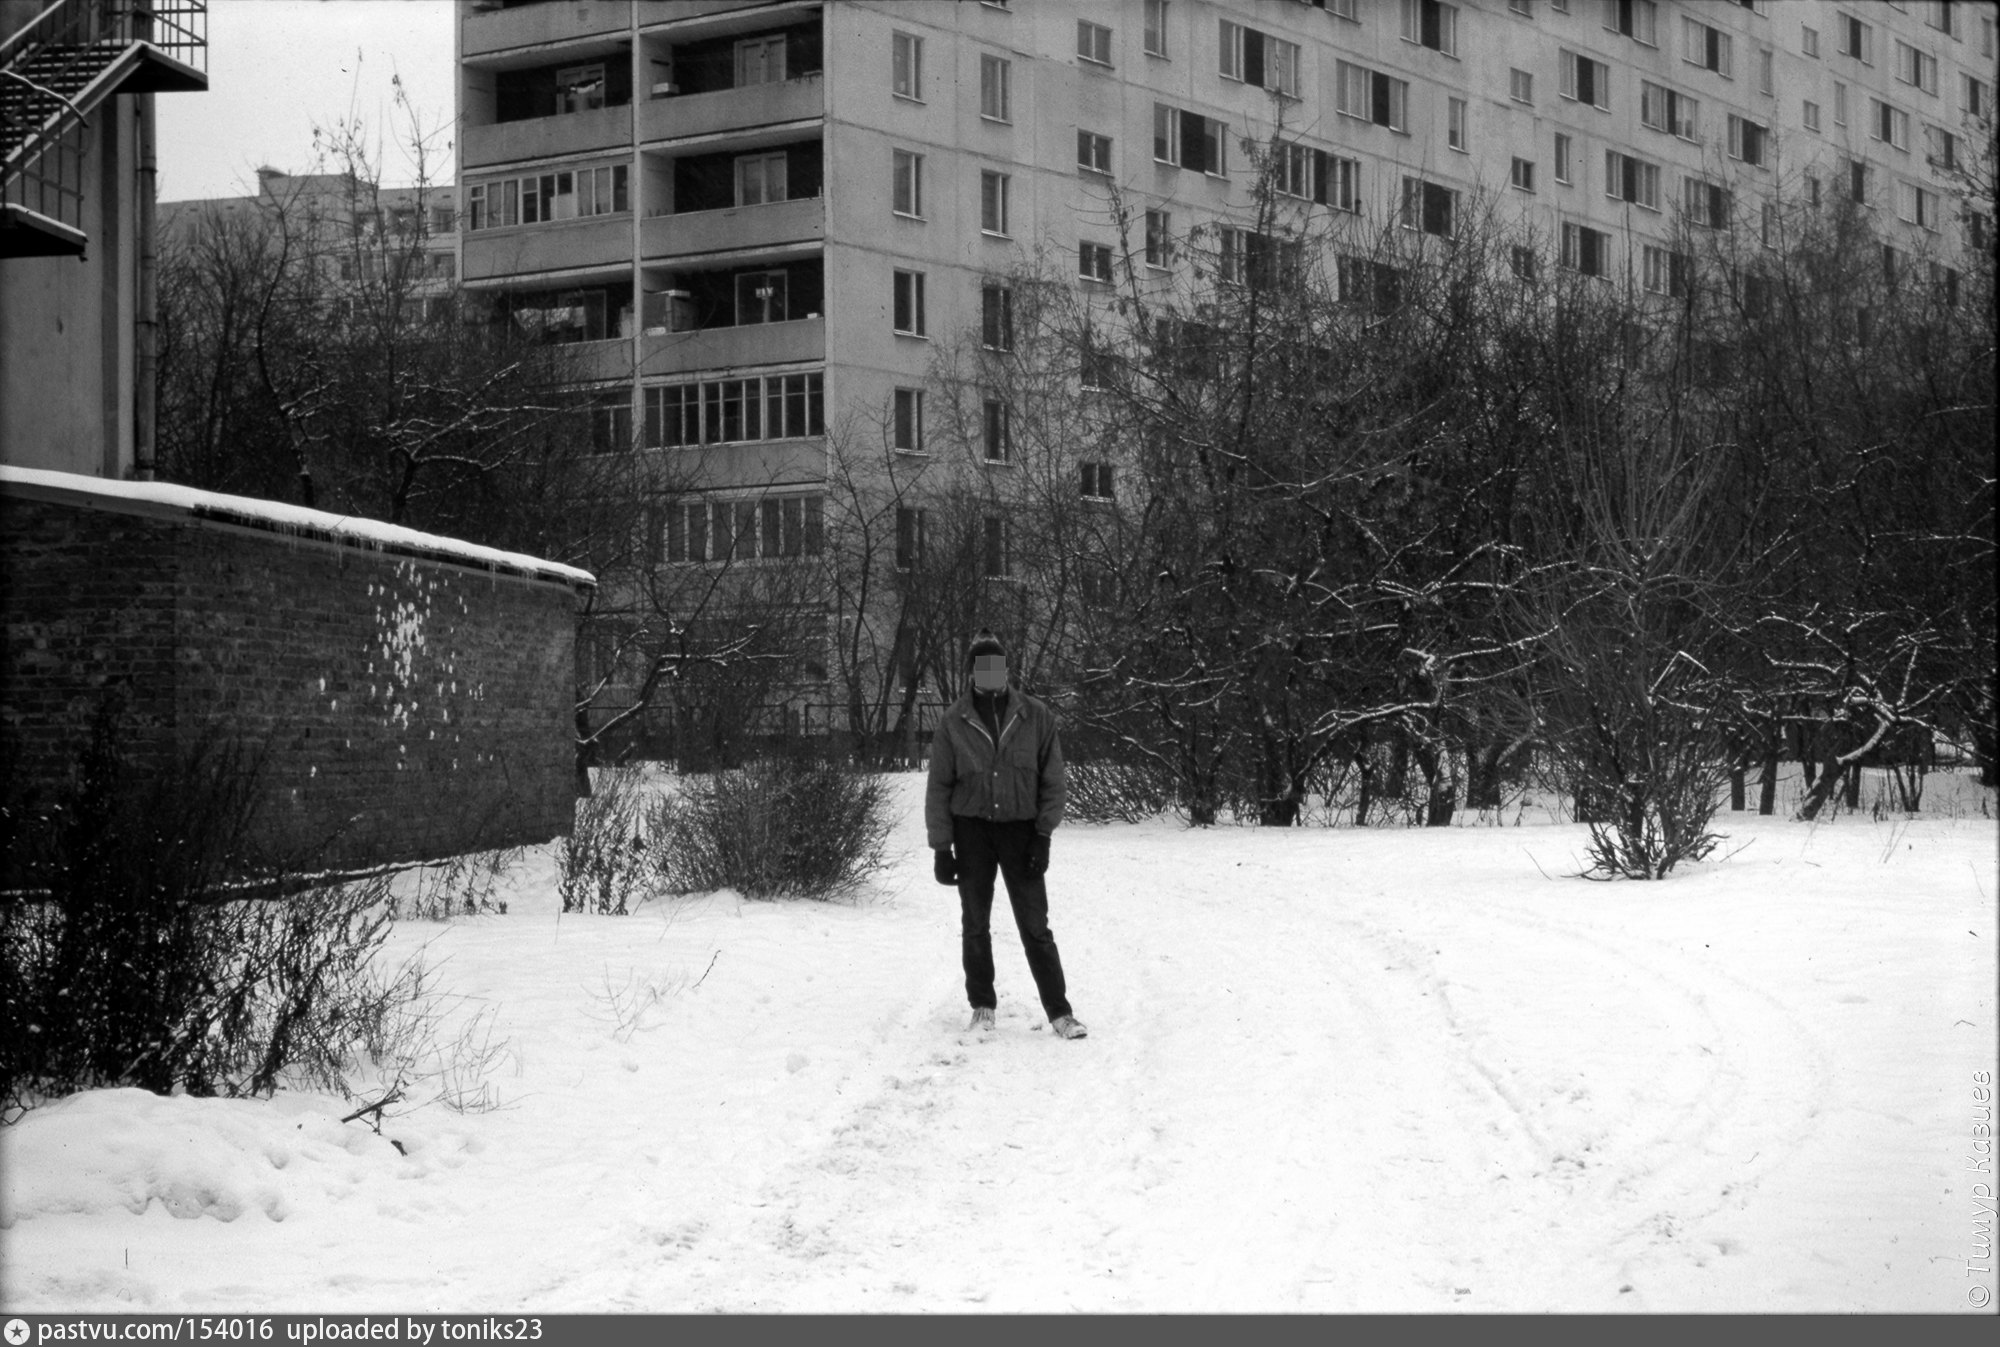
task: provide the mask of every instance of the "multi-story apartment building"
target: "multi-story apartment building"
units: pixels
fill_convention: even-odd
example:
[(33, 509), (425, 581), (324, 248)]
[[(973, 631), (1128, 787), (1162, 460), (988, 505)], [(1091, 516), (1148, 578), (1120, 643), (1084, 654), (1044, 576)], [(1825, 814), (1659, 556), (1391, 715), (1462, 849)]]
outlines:
[(257, 215), (294, 230), (311, 256), (338, 311), (351, 311), (363, 291), (387, 288), (412, 305), (411, 320), (432, 316), (454, 293), (458, 260), (456, 191), (448, 183), (386, 188), (345, 173), (293, 175), (268, 167), (259, 170), (256, 195), (161, 202), (158, 209), (161, 234), (168, 239), (204, 223)]
[[(785, 520), (811, 521), (828, 467), (827, 428), (858, 414), (911, 455), (926, 452), (923, 387), (940, 337), (1000, 329), (1009, 275), (1053, 257), (1080, 288), (1110, 281), (1116, 256), (1171, 270), (1174, 238), (1255, 218), (1260, 162), (1303, 221), (1318, 211), (1442, 234), (1462, 228), (1473, 202), (1545, 244), (1553, 264), (1668, 290), (1689, 228), (1758, 228), (1764, 200), (1840, 193), (1867, 204), (1890, 246), (1937, 257), (1990, 246), (1990, 205), (1957, 206), (1958, 165), (1989, 138), (1995, 93), (1995, 6), (1814, 0), (999, 0), (915, 4), (843, 0), (655, 0), (589, 5), (470, 0), (459, 26), (463, 280), (512, 306), (567, 316), (550, 334), (585, 343), (609, 421), (652, 453), (680, 457), (717, 496), (765, 495), (780, 522), (752, 546), (798, 549)], [(729, 551), (727, 533), (673, 529), (665, 554), (685, 564)], [(1005, 465), (1005, 407), (975, 458)], [(1107, 206), (1116, 196), (1140, 237), (1119, 238)], [(1079, 490), (1103, 497), (1110, 483), (1085, 471)]]

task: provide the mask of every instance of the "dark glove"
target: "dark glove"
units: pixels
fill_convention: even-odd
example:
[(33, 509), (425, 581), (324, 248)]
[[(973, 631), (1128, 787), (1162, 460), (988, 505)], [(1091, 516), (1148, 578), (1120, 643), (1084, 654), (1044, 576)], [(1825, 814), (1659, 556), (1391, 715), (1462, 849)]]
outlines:
[(951, 847), (934, 850), (934, 875), (938, 884), (946, 886), (955, 886), (958, 879), (958, 867)]
[(1046, 872), (1049, 866), (1051, 839), (1048, 835), (1038, 833), (1030, 847), (1027, 860), (1027, 872), (1030, 877), (1038, 878)]

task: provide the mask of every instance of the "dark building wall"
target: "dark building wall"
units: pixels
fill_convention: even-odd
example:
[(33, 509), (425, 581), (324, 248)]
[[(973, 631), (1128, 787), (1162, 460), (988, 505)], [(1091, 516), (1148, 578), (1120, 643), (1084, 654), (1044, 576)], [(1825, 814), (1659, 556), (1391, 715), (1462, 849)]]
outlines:
[(324, 864), (356, 866), (541, 841), (568, 829), (574, 804), (573, 647), (577, 593), (565, 583), (178, 516), (148, 517), (9, 495), (0, 500), (0, 597), (4, 598), (6, 645), (0, 672), (0, 728), (13, 792), (60, 792), (107, 696), (122, 706), (129, 749), (141, 766), (204, 740), (225, 739), (263, 756), (267, 839), (281, 846), (325, 850)]

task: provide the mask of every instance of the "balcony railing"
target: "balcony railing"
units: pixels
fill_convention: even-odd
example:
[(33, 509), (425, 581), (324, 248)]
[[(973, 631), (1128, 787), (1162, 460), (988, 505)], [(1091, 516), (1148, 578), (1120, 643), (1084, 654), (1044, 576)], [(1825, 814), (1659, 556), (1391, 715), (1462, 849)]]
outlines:
[(823, 317), (783, 322), (658, 333), (649, 328), (642, 341), (641, 372), (646, 377), (675, 374), (697, 370), (825, 360), (825, 323)]
[(825, 235), (825, 205), (822, 198), (807, 199), (650, 217), (642, 222), (641, 248), (644, 258), (690, 257), (713, 253), (769, 249), (791, 244), (821, 243)]
[(631, 142), (632, 110), (628, 104), (464, 128), (462, 155), (465, 169), (529, 159), (628, 149)]
[(818, 73), (780, 82), (750, 85), (704, 93), (657, 98), (636, 104), (641, 142), (685, 139), (821, 118), (824, 108), (824, 78)]
[(552, 3), (521, 6), (497, 10), (474, 9), (463, 16), (461, 30), (463, 55), (469, 58), (500, 51), (622, 33), (628, 29), (628, 12), (624, 6), (593, 1), (589, 3)]
[(470, 282), (547, 272), (629, 265), (631, 258), (631, 222), (629, 212), (595, 218), (467, 232), (463, 238), (463, 277)]

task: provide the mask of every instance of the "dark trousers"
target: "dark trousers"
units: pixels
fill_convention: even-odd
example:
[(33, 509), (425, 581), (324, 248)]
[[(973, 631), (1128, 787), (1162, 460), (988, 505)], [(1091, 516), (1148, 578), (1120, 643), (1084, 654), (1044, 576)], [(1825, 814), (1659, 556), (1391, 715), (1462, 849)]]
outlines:
[(1036, 829), (1032, 819), (997, 823), (954, 814), (953, 827), (961, 903), (962, 953), (968, 999), (973, 1008), (994, 1008), (997, 1004), (990, 924), (996, 872), (1003, 878), (1016, 924), (1044, 1010), (1052, 1021), (1071, 1012), (1057, 946), (1048, 924), (1048, 900), (1042, 877), (1028, 875), (1027, 864)]

